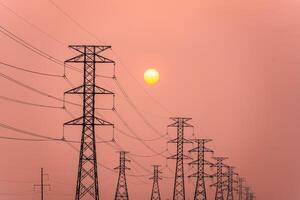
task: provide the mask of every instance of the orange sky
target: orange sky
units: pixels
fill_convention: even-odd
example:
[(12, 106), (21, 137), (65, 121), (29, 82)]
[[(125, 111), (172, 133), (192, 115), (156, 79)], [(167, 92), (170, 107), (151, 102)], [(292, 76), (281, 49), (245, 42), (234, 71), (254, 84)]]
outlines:
[[(145, 116), (162, 134), (166, 134), (166, 125), (170, 123), (168, 116), (191, 116), (198, 137), (210, 138), (215, 140), (207, 145), (215, 151), (215, 156), (226, 156), (230, 158), (226, 163), (235, 166), (240, 174), (247, 178), (247, 182), (256, 193), (258, 199), (272, 200), (299, 199), (299, 171), (300, 163), (297, 152), (299, 152), (298, 137), (300, 110), (300, 79), (299, 75), (300, 25), (300, 3), (294, 0), (210, 1), (189, 0), (185, 1), (92, 0), (88, 1), (54, 1), (84, 28), (79, 27), (54, 7), (49, 0), (32, 0), (28, 1), (2, 0), (0, 2), (10, 8), (25, 19), (26, 23), (0, 4), (0, 24), (34, 46), (61, 60), (66, 60), (75, 54), (66, 46), (70, 44), (111, 44), (115, 53), (108, 52), (107, 56), (117, 62), (116, 70), (118, 79), (134, 103)], [(33, 184), (39, 182), (39, 168), (43, 166), (50, 177), (49, 182), (52, 186), (52, 191), (46, 194), (46, 199), (65, 200), (73, 199), (79, 154), (63, 142), (32, 142), (0, 140), (1, 163), (0, 180), (0, 199), (10, 200), (39, 199), (38, 193), (33, 192)], [(51, 137), (61, 137), (63, 122), (73, 119), (64, 110), (33, 107), (5, 101), (0, 99), (0, 122)], [(36, 71), (62, 75), (63, 68), (35, 54), (0, 33), (0, 61)], [(1, 72), (15, 79), (55, 96), (62, 97), (63, 92), (72, 88), (64, 78), (40, 76), (1, 66)], [(116, 92), (116, 108), (120, 114), (140, 137), (147, 139), (156, 138), (156, 134), (139, 118), (113, 81), (97, 77), (98, 85)], [(2, 96), (48, 105), (61, 106), (61, 102), (50, 99), (0, 78)], [(113, 199), (118, 173), (99, 167), (100, 191), (102, 199)], [(151, 181), (146, 177), (136, 178), (128, 177), (129, 196), (133, 199), (145, 199), (145, 194), (150, 195)], [(133, 154), (154, 155), (140, 142), (116, 132), (116, 142)], [(118, 165), (118, 153), (106, 143), (97, 145), (99, 162), (112, 169)], [(144, 70), (152, 66), (159, 70), (161, 78), (157, 85), (146, 85), (143, 81)], [(166, 160), (158, 156), (152, 158), (131, 156), (150, 171), (152, 164), (166, 165)], [(104, 118), (116, 124), (117, 127), (130, 133), (112, 111), (99, 111)], [(164, 179), (161, 183), (163, 200), (172, 196), (173, 179)], [(73, 85), (80, 85), (82, 81), (82, 74), (68, 70), (66, 75)], [(81, 128), (67, 127), (65, 133), (67, 138), (79, 140)], [(166, 140), (146, 143), (161, 153), (166, 149)], [(145, 175), (149, 174), (132, 161), (130, 174)], [(112, 135), (110, 129), (97, 129), (98, 136), (108, 141)], [(1, 127), (0, 136), (28, 137)], [(186, 180), (188, 199), (192, 199), (193, 181)], [(74, 105), (66, 108), (76, 116), (81, 116), (81, 109)], [(108, 106), (108, 99), (97, 97), (97, 106)], [(108, 72), (109, 67), (98, 65), (97, 73)], [(81, 103), (79, 96), (67, 97), (71, 101)], [(174, 171), (175, 161), (168, 161), (169, 167)], [(174, 176), (167, 169), (163, 170), (165, 176)], [(175, 130), (169, 130), (170, 138), (175, 138)], [(175, 153), (174, 145), (169, 145), (170, 154)], [(97, 36), (98, 41), (83, 29)], [(187, 137), (191, 137), (191, 131), (187, 131)], [(6, 195), (2, 193), (18, 193), (14, 195)]]

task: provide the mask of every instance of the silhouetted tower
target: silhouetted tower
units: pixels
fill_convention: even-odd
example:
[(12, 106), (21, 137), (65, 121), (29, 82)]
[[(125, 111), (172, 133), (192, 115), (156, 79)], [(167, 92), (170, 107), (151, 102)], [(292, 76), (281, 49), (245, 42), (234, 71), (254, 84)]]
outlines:
[(223, 177), (226, 175), (223, 172), (223, 168), (228, 166), (224, 164), (223, 163), (224, 160), (228, 158), (224, 157), (213, 157), (214, 161), (215, 159), (216, 161), (217, 162), (210, 166), (212, 167), (216, 167), (217, 168), (217, 172), (214, 174), (210, 176), (212, 177), (216, 177), (218, 181), (210, 186), (216, 186), (215, 200), (224, 200), (224, 193), (223, 195), (224, 186)]
[(229, 165), (227, 173), (225, 173), (225, 175), (227, 178), (226, 182), (227, 182), (226, 184), (227, 188), (226, 186), (227, 194), (227, 200), (233, 200), (234, 198), (234, 193), (233, 195), (234, 189), (233, 184), (238, 181), (234, 180), (234, 176), (239, 174), (234, 172), (234, 167), (230, 166)]
[(119, 169), (119, 174), (117, 186), (115, 196), (115, 200), (127, 200), (129, 199), (128, 192), (127, 184), (126, 179), (126, 170), (130, 170), (130, 168), (126, 167), (126, 162), (130, 162), (130, 160), (126, 159), (126, 154), (129, 152), (121, 151), (120, 150), (119, 166), (114, 169)]
[(41, 169), (40, 180), (40, 184), (35, 184), (34, 186), (34, 190), (36, 187), (40, 187), (41, 200), (44, 200), (44, 188), (47, 187), (50, 189), (51, 185), (47, 184), (44, 184), (44, 176), (48, 176), (48, 174), (44, 174), (43, 169), (42, 167)]
[(255, 196), (253, 192), (251, 192), (250, 195), (250, 200), (254, 200), (255, 198)]
[(171, 124), (167, 127), (176, 127), (177, 129), (177, 138), (174, 139), (169, 141), (169, 143), (176, 143), (177, 145), (177, 153), (174, 155), (167, 158), (170, 159), (176, 159), (176, 166), (175, 177), (173, 193), (173, 200), (185, 200), (185, 194), (184, 173), (184, 169), (183, 160), (186, 159), (190, 159), (188, 156), (184, 155), (184, 143), (191, 143), (190, 141), (184, 138), (184, 127), (194, 127), (186, 122), (192, 119), (190, 118), (184, 118), (178, 117), (176, 118), (169, 118), (175, 122)]
[(71, 45), (69, 47), (78, 52), (78, 55), (64, 62), (67, 63), (84, 63), (83, 80), (83, 85), (65, 92), (65, 94), (83, 94), (83, 115), (75, 119), (65, 123), (64, 125), (78, 125), (82, 126), (82, 131), (80, 153), (78, 171), (75, 200), (81, 200), (85, 199), (90, 200), (99, 200), (99, 193), (96, 150), (95, 133), (95, 126), (113, 126), (113, 124), (95, 116), (95, 94), (105, 94), (114, 95), (113, 93), (105, 89), (95, 85), (96, 69), (96, 63), (110, 63), (114, 64), (114, 61), (104, 57), (100, 54), (112, 47), (108, 46), (78, 45)]
[(161, 171), (159, 169), (159, 165), (154, 165), (153, 168), (154, 168), (153, 175), (150, 179), (151, 180), (153, 180), (153, 184), (151, 196), (151, 200), (161, 200), (161, 198), (159, 186), (159, 180), (161, 180), (160, 173), (161, 175)]
[(211, 165), (213, 164), (205, 160), (205, 152), (214, 152), (210, 149), (205, 147), (205, 143), (212, 141), (211, 139), (195, 139), (191, 141), (195, 141), (193, 142), (197, 143), (197, 147), (196, 147), (188, 151), (191, 152), (196, 152), (197, 154), (197, 159), (189, 163), (191, 165), (197, 165), (197, 172), (189, 176), (190, 177), (196, 177), (196, 184), (194, 196), (194, 200), (205, 200), (207, 199), (205, 183), (205, 179), (206, 177), (210, 177), (205, 171), (205, 165)]
[(250, 187), (244, 187), (245, 189), (245, 200), (250, 200)]
[(238, 191), (237, 189), (238, 195), (238, 200), (243, 200), (243, 187), (244, 189), (243, 183), (245, 182), (245, 178), (241, 177), (238, 177)]

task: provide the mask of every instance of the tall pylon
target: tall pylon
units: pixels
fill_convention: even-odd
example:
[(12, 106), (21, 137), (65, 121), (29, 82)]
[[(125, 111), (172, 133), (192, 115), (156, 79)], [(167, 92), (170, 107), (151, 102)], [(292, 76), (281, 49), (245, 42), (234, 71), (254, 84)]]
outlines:
[(243, 185), (245, 181), (245, 178), (241, 177), (238, 177), (238, 190), (237, 188), (238, 196), (238, 200), (243, 200), (243, 191), (244, 185)]
[(205, 147), (205, 143), (212, 141), (211, 139), (193, 139), (192, 141), (196, 143), (197, 145), (196, 147), (188, 151), (191, 152), (196, 152), (197, 154), (197, 159), (189, 163), (191, 165), (197, 165), (197, 172), (194, 172), (196, 173), (190, 175), (189, 177), (196, 177), (196, 184), (194, 196), (194, 200), (207, 200), (206, 190), (205, 183), (205, 179), (206, 177), (210, 177), (205, 171), (205, 165), (211, 165), (213, 164), (205, 160), (205, 153), (208, 152), (212, 152), (213, 154), (213, 150), (210, 149)]
[(176, 138), (172, 140), (168, 141), (168, 143), (176, 143), (177, 145), (177, 153), (174, 155), (167, 158), (170, 159), (176, 159), (176, 167), (174, 184), (173, 193), (173, 200), (185, 200), (185, 190), (184, 177), (185, 179), (184, 172), (184, 167), (183, 160), (186, 159), (192, 159), (184, 154), (184, 143), (190, 143), (192, 142), (184, 138), (184, 128), (187, 127), (194, 127), (186, 122), (192, 119), (192, 118), (175, 117), (169, 118), (175, 122), (171, 124), (167, 127), (176, 127), (177, 129), (177, 138)]
[(227, 173), (225, 173), (225, 175), (227, 178), (226, 183), (227, 181), (226, 185), (227, 197), (226, 199), (228, 200), (232, 200), (234, 199), (234, 195), (233, 193), (234, 189), (233, 184), (237, 182), (238, 181), (234, 180), (234, 176), (239, 174), (235, 173), (237, 172), (234, 172), (234, 167), (230, 166), (229, 165)]
[(162, 173), (159, 169), (160, 166), (158, 165), (154, 165), (153, 168), (153, 176), (149, 179), (152, 180), (153, 180), (153, 185), (151, 195), (151, 200), (161, 200), (161, 198), (159, 186), (159, 180), (161, 180), (160, 174)]
[(110, 63), (114, 64), (115, 62), (101, 55), (104, 51), (111, 48), (111, 46), (78, 45), (71, 45), (70, 48), (78, 52), (80, 54), (64, 62), (69, 63), (84, 63), (83, 85), (67, 91), (65, 94), (83, 94), (83, 114), (82, 116), (65, 123), (64, 125), (78, 125), (82, 126), (82, 131), (80, 151), (78, 171), (77, 179), (75, 200), (99, 200), (99, 188), (98, 181), (97, 162), (96, 149), (95, 130), (95, 126), (113, 126), (113, 124), (95, 116), (95, 94), (115, 95), (110, 91), (95, 85), (96, 69), (96, 63)]
[(126, 170), (130, 170), (131, 169), (126, 166), (126, 162), (130, 162), (131, 161), (126, 158), (126, 154), (129, 152), (121, 151), (119, 152), (120, 156), (119, 161), (119, 166), (114, 169), (118, 169), (119, 171), (118, 181), (115, 196), (115, 200), (128, 200), (129, 198), (127, 185), (126, 176)]
[(217, 172), (214, 174), (210, 176), (212, 177), (216, 177), (218, 181), (210, 186), (216, 186), (215, 200), (224, 200), (224, 195), (223, 193), (224, 189), (224, 185), (223, 178), (225, 175), (225, 173), (223, 173), (223, 168), (228, 167), (227, 165), (223, 164), (223, 162), (225, 159), (229, 159), (226, 157), (213, 157), (214, 161), (215, 159), (216, 161), (217, 162), (210, 166), (212, 167), (216, 167), (217, 168)]

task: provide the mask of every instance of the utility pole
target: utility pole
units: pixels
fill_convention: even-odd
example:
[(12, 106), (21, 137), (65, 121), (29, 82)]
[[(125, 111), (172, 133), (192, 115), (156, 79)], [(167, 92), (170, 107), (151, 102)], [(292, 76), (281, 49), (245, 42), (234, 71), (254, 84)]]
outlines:
[(205, 165), (211, 165), (213, 164), (205, 160), (205, 152), (212, 152), (214, 151), (210, 149), (205, 147), (205, 144), (208, 142), (213, 141), (210, 139), (193, 139), (195, 140), (190, 140), (197, 144), (197, 147), (196, 147), (188, 151), (191, 152), (196, 152), (197, 154), (197, 160), (195, 160), (189, 163), (191, 165), (197, 165), (197, 172), (189, 176), (190, 177), (196, 177), (196, 184), (194, 196), (194, 200), (207, 200), (206, 190), (205, 183), (205, 179), (206, 177), (210, 177), (205, 171)]
[(64, 93), (67, 94), (79, 94), (83, 95), (83, 114), (82, 116), (65, 123), (64, 125), (78, 125), (82, 126), (82, 131), (80, 151), (77, 180), (75, 200), (83, 200), (88, 199), (99, 200), (99, 190), (98, 181), (97, 162), (96, 149), (95, 130), (95, 126), (114, 126), (113, 124), (95, 116), (95, 94), (115, 95), (112, 92), (95, 85), (96, 69), (96, 63), (110, 63), (115, 64), (115, 62), (101, 55), (104, 51), (111, 48), (111, 46), (80, 45), (73, 45), (68, 46), (80, 54), (64, 62), (69, 63), (84, 63), (83, 85), (72, 89)]
[(234, 175), (238, 175), (238, 174), (234, 172), (234, 167), (230, 166), (229, 165), (227, 173), (225, 173), (225, 175), (227, 178), (227, 185), (226, 183), (227, 187), (226, 189), (227, 191), (227, 200), (232, 200), (234, 199), (233, 190), (234, 192), (233, 183), (237, 182), (238, 181), (234, 180)]
[(174, 155), (167, 158), (170, 159), (176, 159), (176, 168), (174, 185), (173, 194), (173, 200), (185, 200), (185, 194), (184, 173), (184, 169), (183, 160), (186, 159), (192, 159), (184, 154), (184, 143), (190, 143), (192, 142), (184, 138), (184, 128), (187, 127), (194, 127), (186, 122), (190, 120), (193, 118), (186, 118), (178, 117), (176, 118), (169, 118), (175, 122), (171, 124), (167, 127), (176, 127), (177, 129), (177, 138), (176, 138), (172, 140), (168, 141), (168, 143), (176, 143), (177, 145), (177, 153)]
[(48, 174), (44, 174), (43, 169), (44, 168), (41, 168), (40, 177), (41, 177), (40, 180), (40, 184), (36, 184), (35, 183), (34, 188), (39, 187), (40, 187), (41, 200), (44, 200), (44, 188), (46, 187), (50, 188), (48, 189), (50, 190), (51, 185), (47, 184), (44, 184), (44, 176), (48, 176)]
[(243, 183), (245, 182), (245, 178), (241, 177), (238, 177), (238, 190), (237, 188), (238, 196), (238, 200), (243, 200), (243, 187), (244, 189)]
[(211, 167), (215, 167), (217, 168), (217, 172), (214, 174), (210, 176), (212, 177), (216, 177), (218, 181), (210, 186), (216, 186), (215, 200), (224, 200), (224, 196), (223, 192), (224, 190), (224, 186), (223, 177), (226, 175), (223, 172), (223, 168), (228, 167), (227, 165), (223, 164), (223, 162), (225, 159), (229, 159), (226, 157), (213, 157), (214, 160), (216, 160), (216, 163), (212, 165), (211, 166)]
[(119, 162), (120, 162), (119, 166), (114, 169), (119, 169), (119, 175), (118, 180), (117, 187), (115, 195), (115, 200), (127, 200), (129, 199), (128, 192), (127, 184), (126, 179), (126, 170), (130, 170), (130, 168), (126, 167), (126, 162), (130, 162), (130, 160), (126, 159), (126, 155), (128, 152), (123, 151), (119, 151), (120, 155)]
[(161, 198), (159, 186), (159, 180), (161, 180), (160, 174), (162, 173), (159, 169), (159, 165), (154, 165), (153, 168), (154, 168), (153, 175), (150, 179), (151, 180), (153, 180), (153, 184), (151, 196), (151, 200), (161, 200)]

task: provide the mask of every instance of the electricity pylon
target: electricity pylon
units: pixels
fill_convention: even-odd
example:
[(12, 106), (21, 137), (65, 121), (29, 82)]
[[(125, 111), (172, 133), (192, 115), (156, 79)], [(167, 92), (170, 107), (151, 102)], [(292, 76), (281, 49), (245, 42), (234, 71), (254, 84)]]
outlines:
[(251, 192), (250, 195), (250, 200), (254, 200), (256, 198), (253, 192)]
[(161, 171), (159, 169), (159, 165), (154, 165), (153, 168), (154, 168), (153, 175), (150, 179), (151, 180), (153, 180), (153, 185), (151, 195), (151, 200), (161, 200), (161, 198), (159, 186), (159, 180), (163, 179), (160, 177)]
[(224, 196), (223, 192), (224, 190), (224, 186), (223, 177), (226, 175), (223, 172), (223, 168), (228, 167), (227, 165), (223, 164), (223, 162), (225, 159), (229, 159), (226, 157), (213, 157), (214, 160), (216, 160), (216, 163), (212, 164), (211, 167), (215, 167), (217, 168), (217, 172), (214, 174), (210, 176), (212, 177), (216, 177), (218, 181), (210, 186), (216, 186), (215, 200), (224, 200)]
[(184, 138), (184, 128), (187, 127), (194, 127), (186, 122), (192, 119), (190, 118), (186, 118), (178, 117), (176, 118), (169, 118), (175, 122), (171, 124), (167, 127), (176, 127), (177, 129), (177, 138), (176, 138), (167, 142), (172, 143), (176, 143), (177, 145), (177, 153), (174, 155), (167, 158), (170, 159), (176, 159), (176, 168), (174, 185), (173, 192), (173, 200), (185, 200), (185, 194), (184, 173), (184, 169), (183, 160), (186, 159), (192, 159), (184, 154), (184, 143), (190, 143), (192, 142)]
[(244, 187), (245, 189), (245, 198), (246, 196), (245, 200), (250, 200), (250, 187)]
[(227, 177), (226, 183), (227, 182), (226, 184), (227, 198), (225, 199), (229, 200), (233, 200), (234, 198), (233, 192), (234, 190), (233, 184), (237, 182), (238, 181), (234, 180), (234, 176), (239, 174), (234, 172), (234, 167), (230, 166), (229, 165), (227, 173), (223, 174)]
[(47, 187), (48, 187), (50, 191), (51, 185), (47, 184), (44, 184), (44, 176), (48, 176), (48, 174), (44, 174), (43, 168), (41, 168), (40, 180), (40, 184), (35, 184), (34, 186), (34, 190), (36, 187), (40, 187), (41, 200), (44, 200), (44, 188)]
[(194, 196), (194, 200), (207, 200), (206, 190), (205, 183), (205, 179), (206, 177), (210, 177), (205, 171), (205, 165), (211, 165), (213, 164), (205, 160), (205, 152), (212, 152), (214, 151), (210, 149), (205, 147), (205, 144), (208, 142), (213, 141), (210, 139), (194, 139), (190, 141), (192, 141), (196, 143), (197, 145), (198, 146), (188, 151), (191, 152), (196, 152), (197, 154), (197, 159), (189, 163), (189, 165), (197, 165), (197, 172), (193, 174), (192, 174), (188, 177), (196, 177), (196, 184)]
[(238, 195), (238, 200), (243, 200), (243, 187), (244, 189), (243, 183), (245, 182), (245, 178), (241, 177), (238, 177), (238, 187), (237, 191)]
[(131, 161), (126, 158), (126, 154), (129, 152), (121, 151), (120, 150), (119, 166), (114, 169), (119, 169), (119, 174), (117, 186), (115, 196), (115, 200), (127, 200), (129, 199), (128, 192), (126, 177), (126, 170), (130, 170), (130, 168), (126, 167), (126, 162), (130, 162)]
[(106, 50), (111, 48), (111, 46), (78, 45), (68, 46), (80, 54), (64, 62), (69, 63), (84, 63), (83, 81), (83, 85), (67, 91), (65, 94), (83, 94), (83, 115), (80, 117), (65, 123), (64, 125), (78, 125), (82, 126), (82, 131), (80, 151), (78, 171), (77, 180), (75, 200), (99, 200), (99, 193), (96, 150), (95, 131), (95, 126), (113, 126), (113, 124), (95, 116), (95, 94), (115, 95), (110, 91), (95, 85), (96, 69), (96, 63), (110, 63), (114, 64), (114, 61), (104, 57), (100, 54)]

